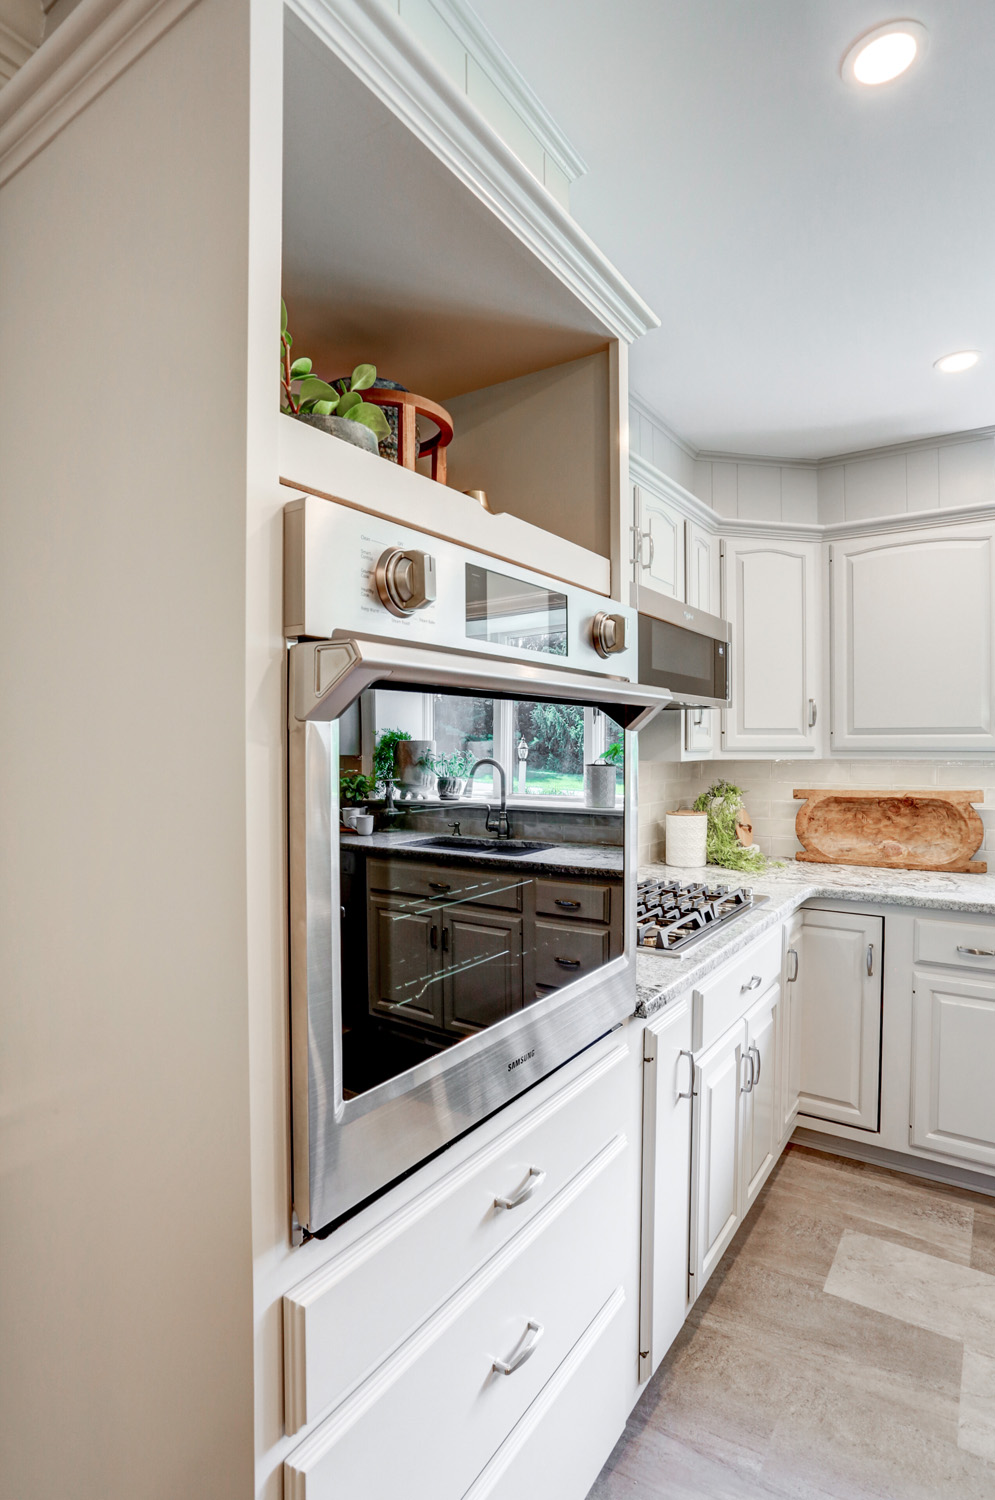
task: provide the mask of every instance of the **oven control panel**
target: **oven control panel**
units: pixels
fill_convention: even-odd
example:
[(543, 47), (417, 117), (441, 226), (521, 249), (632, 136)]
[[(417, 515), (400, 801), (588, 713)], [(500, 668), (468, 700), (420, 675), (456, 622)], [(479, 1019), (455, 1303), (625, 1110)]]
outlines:
[(566, 667), (637, 680), (636, 611), (595, 593), (410, 528), (310, 495), (288, 502), (284, 514), (284, 631), (289, 639), (326, 639), (339, 631)]

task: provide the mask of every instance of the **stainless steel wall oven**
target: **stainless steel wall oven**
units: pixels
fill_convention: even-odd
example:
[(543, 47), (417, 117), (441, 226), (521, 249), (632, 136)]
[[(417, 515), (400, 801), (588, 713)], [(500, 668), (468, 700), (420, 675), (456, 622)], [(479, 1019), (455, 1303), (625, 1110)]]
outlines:
[(288, 639), (289, 835), (295, 1227), (303, 1234), (323, 1233), (609, 1031), (634, 1009), (635, 730), (665, 704), (667, 694), (636, 685), (635, 612), (565, 583), (314, 497), (290, 502), (285, 511), (285, 614)]

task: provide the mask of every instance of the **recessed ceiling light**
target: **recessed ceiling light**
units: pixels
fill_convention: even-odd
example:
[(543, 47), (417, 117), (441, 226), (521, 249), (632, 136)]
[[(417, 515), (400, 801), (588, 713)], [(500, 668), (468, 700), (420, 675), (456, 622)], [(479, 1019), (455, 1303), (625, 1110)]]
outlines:
[(842, 76), (846, 81), (871, 86), (887, 83), (901, 75), (927, 50), (929, 35), (920, 23), (909, 20), (896, 20), (877, 27), (858, 38), (846, 53), (841, 68)]
[(980, 352), (975, 350), (967, 350), (947, 354), (934, 362), (934, 368), (946, 373), (955, 373), (964, 371), (973, 367), (978, 361), (980, 357)]

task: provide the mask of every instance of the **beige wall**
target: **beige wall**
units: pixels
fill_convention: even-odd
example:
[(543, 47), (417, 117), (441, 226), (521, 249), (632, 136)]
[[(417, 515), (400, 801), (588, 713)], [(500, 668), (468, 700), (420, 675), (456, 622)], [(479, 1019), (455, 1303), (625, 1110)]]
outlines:
[(756, 839), (765, 854), (790, 860), (801, 846), (794, 834), (795, 818), (802, 803), (792, 800), (793, 789), (809, 786), (874, 787), (882, 790), (937, 787), (981, 790), (992, 809), (981, 814), (986, 827), (984, 847), (995, 856), (995, 760), (953, 761), (816, 760), (812, 761), (731, 761), (681, 762), (674, 760), (647, 761), (640, 757), (639, 845), (641, 863), (665, 858), (664, 812), (689, 806), (699, 794), (721, 778), (742, 788)]
[(217, 0), (193, 8), (0, 190), (0, 809), (0, 1036), (0, 1491), (13, 1500), (242, 1500), (252, 1492), (252, 1337), (245, 843), (245, 442), (248, 6)]

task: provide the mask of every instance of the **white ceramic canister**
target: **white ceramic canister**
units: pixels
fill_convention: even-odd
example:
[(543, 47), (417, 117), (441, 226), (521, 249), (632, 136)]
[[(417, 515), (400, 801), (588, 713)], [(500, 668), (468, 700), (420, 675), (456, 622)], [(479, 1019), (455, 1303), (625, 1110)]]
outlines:
[(665, 839), (665, 860), (668, 865), (691, 867), (704, 866), (706, 862), (706, 850), (708, 813), (686, 810), (666, 813)]

